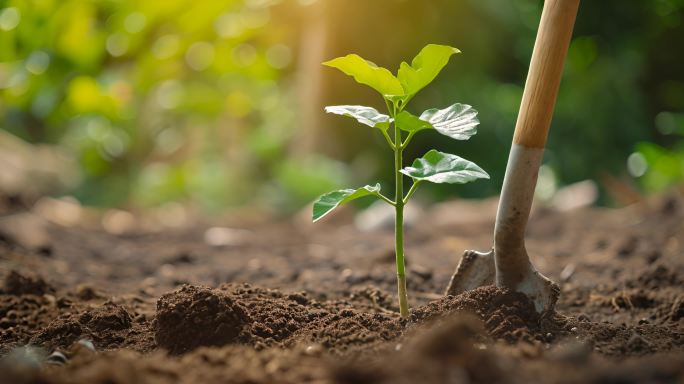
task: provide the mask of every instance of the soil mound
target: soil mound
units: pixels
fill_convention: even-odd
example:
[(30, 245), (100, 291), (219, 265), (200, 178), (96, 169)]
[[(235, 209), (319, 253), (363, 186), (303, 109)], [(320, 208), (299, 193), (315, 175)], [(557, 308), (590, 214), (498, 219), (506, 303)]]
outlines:
[(491, 337), (512, 342), (523, 340), (532, 341), (541, 334), (539, 315), (535, 312), (533, 304), (525, 295), (492, 286), (482, 287), (455, 297), (449, 296), (413, 310), (408, 321), (400, 319), (393, 313), (374, 313), (354, 309), (344, 300), (320, 302), (310, 299), (303, 293), (286, 294), (276, 290), (257, 288), (247, 284), (237, 285), (226, 284), (216, 289), (188, 285), (162, 296), (158, 301), (156, 318), (154, 322), (155, 336), (158, 345), (175, 354), (181, 354), (202, 346), (221, 346), (229, 344), (247, 344), (259, 349), (272, 346), (292, 346), (298, 343), (314, 343), (334, 354), (339, 354), (361, 347), (368, 348), (375, 344), (399, 338), (407, 327), (413, 327), (456, 313), (472, 313), (484, 322), (484, 328)]
[(423, 322), (441, 316), (456, 312), (469, 312), (474, 314), (483, 321), (487, 333), (494, 339), (502, 339), (509, 342), (524, 341), (532, 341), (541, 334), (540, 322), (541, 318), (535, 310), (534, 305), (524, 294), (493, 286), (484, 286), (461, 294), (457, 296), (447, 296), (418, 308), (411, 313), (410, 321)]
[(40, 276), (26, 273), (21, 273), (13, 269), (5, 278), (1, 293), (12, 295), (24, 295), (28, 294), (37, 295), (42, 295), (55, 292), (55, 289), (50, 285)]
[(87, 311), (81, 315), (78, 320), (80, 324), (83, 324), (95, 331), (100, 332), (107, 330), (122, 330), (130, 328), (132, 324), (132, 320), (131, 316), (124, 307), (107, 301), (103, 306), (98, 307), (91, 311)]
[(220, 346), (230, 344), (248, 344), (260, 349), (272, 346), (290, 346), (300, 342), (313, 342), (327, 348), (332, 352), (343, 352), (356, 345), (360, 346), (391, 339), (399, 335), (402, 328), (391, 315), (367, 313), (354, 310), (344, 301), (337, 301), (321, 303), (310, 299), (303, 293), (286, 294), (276, 290), (256, 288), (247, 284), (239, 285), (226, 284), (216, 289), (188, 285), (162, 296), (158, 302), (156, 319), (153, 324), (158, 345), (175, 354), (184, 353), (201, 346)]
[(39, 345), (48, 350), (66, 348), (82, 338), (93, 340), (96, 346), (106, 349), (128, 345), (141, 341), (131, 336), (134, 324), (132, 315), (122, 306), (109, 301), (99, 306), (82, 311), (77, 310), (59, 316), (30, 338), (30, 344)]
[(237, 341), (245, 326), (253, 321), (243, 306), (230, 294), (209, 288), (186, 285), (175, 291), (165, 294), (158, 300), (156, 319), (154, 323), (155, 331), (155, 339), (158, 345), (166, 349), (173, 354), (179, 354), (196, 348), (200, 346), (220, 346)]

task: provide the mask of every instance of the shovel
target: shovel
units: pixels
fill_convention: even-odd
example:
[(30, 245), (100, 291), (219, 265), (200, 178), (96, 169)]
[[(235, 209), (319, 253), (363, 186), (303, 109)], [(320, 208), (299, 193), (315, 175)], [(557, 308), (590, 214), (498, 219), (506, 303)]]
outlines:
[(520, 108), (499, 202), (495, 225), (494, 246), (490, 252), (465, 251), (446, 291), (446, 295), (454, 295), (484, 285), (493, 284), (526, 294), (534, 303), (538, 313), (551, 313), (560, 293), (559, 286), (537, 271), (532, 264), (525, 247), (524, 236), (535, 190), (539, 167), (541, 163), (560, 82), (564, 62), (568, 48), (580, 0), (546, 0), (544, 5)]

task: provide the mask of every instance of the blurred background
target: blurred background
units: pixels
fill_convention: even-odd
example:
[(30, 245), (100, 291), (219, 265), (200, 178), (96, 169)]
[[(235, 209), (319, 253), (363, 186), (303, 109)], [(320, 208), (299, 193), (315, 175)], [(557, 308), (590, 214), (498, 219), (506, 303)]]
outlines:
[[(414, 113), (459, 102), (473, 105), (480, 113), (480, 132), (467, 142), (448, 141), (436, 133), (418, 135), (404, 157), (409, 161), (433, 147), (473, 160), (490, 173), (493, 180), (460, 186), (430, 185), (416, 195), (425, 202), (456, 197), (483, 198), (499, 192), (543, 2), (538, 0), (373, 0), (225, 0), (221, 1), (51, 0), (0, 0), (0, 188), (6, 197), (26, 194), (64, 196), (86, 206), (177, 211), (186, 207), (207, 215), (256, 208), (277, 214), (296, 212), (324, 191), (379, 182), (392, 194), (392, 157), (381, 135), (349, 119), (323, 114), (325, 104), (360, 104), (384, 108), (381, 98), (335, 70), (321, 66), (321, 61), (354, 52), (394, 71), (402, 60), (408, 61), (427, 43), (449, 44), (461, 49), (435, 82), (416, 97), (409, 108)], [(550, 201), (568, 184), (600, 205), (619, 206), (683, 183), (684, 175), (684, 0), (622, 1), (582, 1), (568, 58), (537, 193), (540, 199)]]

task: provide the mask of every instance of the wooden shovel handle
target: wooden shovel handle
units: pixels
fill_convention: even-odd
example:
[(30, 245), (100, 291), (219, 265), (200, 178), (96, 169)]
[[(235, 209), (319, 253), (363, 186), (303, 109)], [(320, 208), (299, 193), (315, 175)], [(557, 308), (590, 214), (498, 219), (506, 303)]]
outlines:
[(537, 148), (544, 148), (547, 138), (559, 87), (563, 67), (573, 29), (580, 0), (545, 0), (539, 28), (537, 34), (514, 135), (513, 142), (526, 147)]

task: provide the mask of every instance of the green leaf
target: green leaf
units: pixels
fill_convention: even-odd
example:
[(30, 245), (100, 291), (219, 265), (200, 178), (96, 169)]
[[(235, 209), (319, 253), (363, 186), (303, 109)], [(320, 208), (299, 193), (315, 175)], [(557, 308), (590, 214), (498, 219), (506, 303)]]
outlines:
[(410, 132), (416, 132), (425, 129), (429, 129), (433, 128), (432, 124), (425, 120), (423, 120), (407, 111), (403, 111), (396, 115), (395, 122), (396, 126), (405, 131)]
[(381, 188), (379, 183), (374, 186), (367, 185), (357, 189), (346, 189), (330, 192), (321, 196), (318, 200), (314, 202), (312, 220), (315, 222), (321, 219), (338, 206), (353, 200), (370, 195), (378, 196)]
[(351, 105), (342, 105), (340, 106), (325, 106), (325, 112), (329, 113), (351, 117), (355, 118), (359, 122), (370, 127), (377, 128), (386, 131), (389, 127), (391, 119), (388, 115), (381, 114), (375, 109), (371, 107)]
[(415, 132), (426, 129), (435, 129), (442, 134), (458, 140), (467, 140), (477, 132), (476, 128), (479, 123), (476, 110), (468, 105), (457, 103), (443, 109), (430, 109), (423, 112), (419, 118), (407, 111), (400, 112), (396, 117), (396, 124), (400, 129), (410, 132)]
[(456, 103), (444, 109), (428, 109), (421, 114), (420, 119), (430, 122), (435, 129), (440, 133), (457, 140), (466, 140), (477, 133), (476, 127), (480, 124), (477, 116), (478, 112), (470, 105)]
[(400, 172), (416, 180), (424, 180), (436, 183), (457, 183), (461, 184), (470, 182), (480, 178), (489, 179), (489, 175), (474, 163), (452, 154), (443, 153), (433, 149), (428, 152), (421, 158), (416, 159), (410, 167), (403, 168)]
[(362, 58), (354, 53), (343, 57), (339, 57), (323, 63), (323, 65), (335, 68), (354, 78), (356, 82), (369, 86), (383, 95), (403, 95), (404, 91), (400, 82), (390, 71)]
[(433, 81), (447, 63), (452, 55), (460, 52), (458, 49), (444, 45), (429, 44), (423, 48), (413, 60), (410, 65), (405, 62), (402, 62), (398, 71), (397, 77), (403, 88), (405, 95), (412, 96)]

